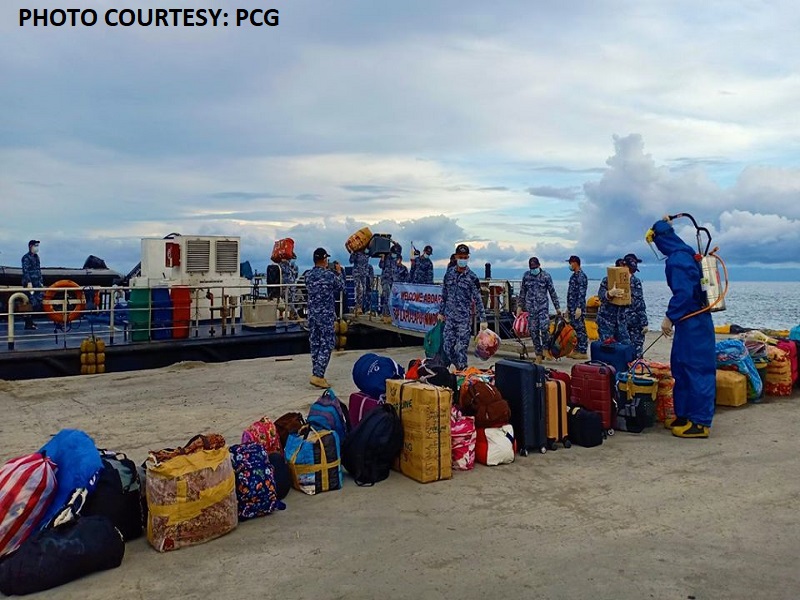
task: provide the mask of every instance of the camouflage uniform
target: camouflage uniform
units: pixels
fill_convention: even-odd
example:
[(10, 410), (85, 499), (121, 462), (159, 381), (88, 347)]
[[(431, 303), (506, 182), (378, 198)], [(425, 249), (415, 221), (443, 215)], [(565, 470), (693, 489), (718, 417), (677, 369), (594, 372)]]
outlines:
[[(586, 299), (588, 283), (588, 279), (586, 275), (582, 270), (572, 272), (569, 282), (567, 296), (567, 313), (571, 323), (577, 334), (577, 341), (576, 352), (583, 353), (587, 353), (588, 339), (585, 323)], [(581, 316), (576, 318), (575, 314), (576, 309), (581, 309)]]
[[(26, 287), (29, 283), (35, 288), (39, 288), (43, 287), (43, 281), (39, 255), (28, 251), (21, 259), (22, 271), (22, 281), (21, 286)], [(42, 309), (43, 292), (33, 292), (29, 293), (30, 302), (33, 310), (38, 311)]]
[(630, 278), (631, 292), (631, 305), (626, 309), (627, 328), (631, 342), (635, 349), (635, 353), (637, 357), (642, 355), (644, 346), (645, 336), (643, 329), (648, 326), (648, 322), (643, 294), (643, 290), (641, 280), (632, 274)]
[(389, 302), (392, 285), (395, 280), (396, 258), (392, 255), (385, 255), (380, 261), (379, 265), (382, 269), (381, 276), (381, 301), (382, 313), (384, 317), (390, 317)]
[(396, 263), (395, 265), (394, 282), (401, 283), (409, 283), (409, 270), (404, 264), (400, 263)]
[(442, 288), (442, 298), (438, 313), (445, 317), (445, 322), (443, 336), (443, 352), (449, 364), (454, 364), (457, 370), (463, 370), (467, 365), (467, 351), (471, 337), (472, 307), (474, 301), (480, 323), (486, 321), (485, 311), (479, 289), (480, 283), (478, 277), (468, 267), (461, 273), (455, 268), (449, 270), (445, 277)]
[(375, 284), (375, 274), (373, 265), (368, 263), (368, 273), (366, 281), (364, 300), (362, 305), (364, 312), (372, 312), (372, 295), (373, 287)]
[(280, 262), (282, 289), (287, 312), (291, 316), (297, 316), (296, 299), (296, 295), (297, 289), (296, 282), (298, 278), (299, 271), (296, 265), (285, 260)]
[(366, 312), (364, 308), (364, 300), (365, 292), (370, 289), (371, 285), (368, 280), (369, 274), (369, 257), (363, 252), (355, 252), (350, 254), (349, 261), (353, 266), (352, 274), (354, 283), (355, 293), (355, 306), (361, 308), (362, 312)]
[(309, 335), (312, 363), (312, 372), (314, 376), (323, 378), (335, 344), (334, 322), (336, 315), (335, 306), (340, 294), (344, 289), (344, 275), (316, 265), (306, 276), (305, 281), (308, 294), (308, 315)]
[(607, 283), (607, 277), (603, 277), (598, 292), (601, 303), (596, 318), (598, 328), (599, 340), (602, 341), (609, 338), (614, 338), (617, 342), (627, 344), (631, 343), (627, 327), (627, 318), (626, 311), (627, 307), (613, 304), (608, 300), (607, 295), (608, 288)]
[(410, 278), (411, 283), (418, 284), (433, 284), (434, 274), (432, 260), (423, 254), (419, 256), (413, 261), (411, 269)]
[(557, 295), (555, 291), (551, 276), (546, 271), (542, 270), (537, 276), (527, 271), (523, 277), (520, 290), (520, 304), (529, 314), (529, 330), (535, 350), (537, 355), (544, 355), (544, 343), (549, 337), (549, 328), (548, 293), (553, 303), (555, 310), (560, 312), (560, 307)]

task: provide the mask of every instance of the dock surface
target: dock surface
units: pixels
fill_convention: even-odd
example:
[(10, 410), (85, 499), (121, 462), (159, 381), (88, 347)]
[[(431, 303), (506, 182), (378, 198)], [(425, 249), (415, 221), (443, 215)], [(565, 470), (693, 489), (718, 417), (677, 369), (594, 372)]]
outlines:
[[(641, 435), (618, 433), (597, 449), (574, 448), (516, 458), (515, 464), (455, 473), (452, 480), (422, 485), (397, 473), (372, 488), (358, 488), (348, 476), (343, 490), (309, 497), (293, 490), (286, 499), (288, 510), (240, 524), (233, 533), (203, 545), (159, 555), (143, 537), (127, 544), (123, 565), (39, 595), (49, 599), (169, 598), (404, 599), (452, 598), (609, 599), (796, 599), (800, 588), (798, 503), (800, 499), (800, 438), (797, 434), (800, 402), (795, 396), (736, 409), (719, 409), (709, 440), (679, 440), (659, 426)], [(231, 444), (238, 442), (243, 428), (263, 415), (275, 418), (292, 409), (304, 412), (320, 393), (309, 385), (310, 357), (304, 355), (210, 364), (191, 362), (154, 370), (24, 381), (0, 381), (0, 461), (39, 449), (61, 427), (87, 430), (100, 447), (124, 451), (139, 464), (151, 450), (182, 445), (197, 433), (220, 432)], [(361, 351), (335, 352), (326, 376), (344, 402), (354, 390), (350, 371)], [(396, 348), (384, 351), (402, 364), (422, 354), (421, 348)], [(668, 358), (669, 342), (659, 341), (647, 355), (656, 360)], [(548, 366), (569, 371), (572, 361), (558, 361)], [(470, 358), (477, 367), (489, 364)]]

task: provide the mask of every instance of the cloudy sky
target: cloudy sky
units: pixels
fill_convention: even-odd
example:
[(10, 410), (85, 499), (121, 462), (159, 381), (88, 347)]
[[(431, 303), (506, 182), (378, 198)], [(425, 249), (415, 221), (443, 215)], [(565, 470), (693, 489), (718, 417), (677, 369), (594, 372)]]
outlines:
[[(262, 271), (276, 237), (294, 236), (302, 259), (320, 244), (342, 259), (347, 235), (365, 223), (407, 245), (432, 243), (437, 258), (445, 261), (455, 243), (465, 241), (473, 247), (473, 263), (519, 269), (533, 253), (553, 268), (574, 252), (588, 263), (604, 264), (628, 250), (653, 259), (642, 239), (647, 228), (665, 212), (689, 211), (708, 226), (730, 264), (797, 267), (800, 260), (800, 13), (792, 1), (687, 2), (605, 0), (552, 2), (449, 0), (366, 1), (276, 0), (268, 6), (281, 10), (278, 28), (18, 27), (20, 0), (6, 0), (0, 12), (0, 264), (17, 265), (29, 238), (41, 239), (45, 265), (80, 266), (88, 254), (100, 255), (115, 269), (127, 272), (139, 259), (139, 238), (172, 232), (241, 235), (244, 256)], [(84, 0), (74, 6), (97, 9), (172, 7), (147, 0), (120, 2)], [(267, 7), (251, 0), (178, 3), (196, 8)], [(41, 0), (37, 7), (67, 7), (59, 2)]]

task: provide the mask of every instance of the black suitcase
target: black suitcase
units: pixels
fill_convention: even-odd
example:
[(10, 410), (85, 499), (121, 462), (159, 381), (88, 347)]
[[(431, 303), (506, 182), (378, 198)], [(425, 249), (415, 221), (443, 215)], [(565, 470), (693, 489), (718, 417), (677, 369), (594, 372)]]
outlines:
[(547, 447), (544, 388), (546, 371), (543, 367), (525, 361), (504, 359), (495, 363), (495, 384), (511, 408), (511, 422), (513, 426), (518, 452), (525, 457), (531, 449), (545, 454)]

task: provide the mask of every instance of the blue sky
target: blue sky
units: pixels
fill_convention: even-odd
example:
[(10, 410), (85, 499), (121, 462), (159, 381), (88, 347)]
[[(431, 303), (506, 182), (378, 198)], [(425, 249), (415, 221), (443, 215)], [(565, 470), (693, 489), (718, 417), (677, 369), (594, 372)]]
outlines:
[[(16, 266), (29, 238), (41, 239), (45, 265), (79, 266), (88, 254), (97, 254), (121, 272), (138, 261), (139, 238), (172, 232), (241, 235), (244, 256), (262, 271), (276, 237), (294, 236), (302, 260), (321, 244), (342, 260), (346, 236), (363, 224), (392, 234), (405, 245), (431, 243), (442, 261), (458, 241), (472, 245), (474, 265), (490, 261), (499, 269), (521, 269), (534, 253), (555, 270), (572, 252), (599, 266), (630, 250), (649, 260), (643, 232), (665, 212), (689, 211), (710, 228), (724, 258), (749, 275), (767, 265), (796, 268), (800, 255), (800, 74), (800, 14), (791, 2), (673, 2), (583, 1), (552, 3), (407, 0), (403, 2), (275, 0), (282, 22), (274, 28), (18, 28), (20, 0), (9, 0), (0, 7), (0, 262)], [(218, 0), (207, 8), (265, 7), (259, 3)], [(80, 4), (102, 12), (116, 3), (89, 0)], [(125, 6), (167, 7), (160, 3), (142, 0)], [(45, 0), (38, 7), (64, 6)]]

